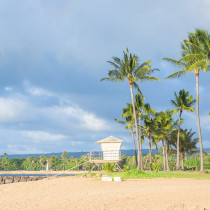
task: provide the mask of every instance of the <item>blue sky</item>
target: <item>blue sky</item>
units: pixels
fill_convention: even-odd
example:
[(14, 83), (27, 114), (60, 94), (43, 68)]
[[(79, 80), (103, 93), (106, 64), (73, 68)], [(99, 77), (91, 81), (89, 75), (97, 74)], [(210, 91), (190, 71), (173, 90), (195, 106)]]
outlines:
[[(100, 79), (106, 76), (111, 67), (107, 62), (113, 56), (121, 57), (123, 51), (128, 47), (130, 51), (138, 55), (141, 62), (150, 59), (154, 68), (159, 68), (160, 72), (155, 75), (161, 79), (178, 69), (161, 60), (165, 57), (178, 59), (180, 54), (180, 42), (187, 37), (187, 33), (192, 31), (196, 28), (201, 28), (210, 31), (210, 16), (209, 12), (210, 4), (209, 0), (178, 0), (174, 1), (162, 0), (157, 1), (153, 0), (144, 1), (134, 0), (129, 1), (121, 0), (112, 1), (108, 0), (104, 1), (91, 0), (87, 1), (53, 0), (10, 1), (0, 0), (0, 133), (0, 153), (16, 154), (21, 153), (37, 153), (69, 151), (81, 151), (96, 150), (100, 149), (94, 142), (110, 135), (123, 139), (123, 149), (129, 149), (133, 148), (131, 135), (112, 119), (120, 117), (123, 108), (126, 104), (131, 102), (129, 86), (126, 82), (118, 84), (106, 82), (100, 83)], [(195, 96), (195, 77), (192, 73), (180, 79), (161, 82), (143, 83), (139, 84), (146, 99), (154, 109), (159, 111), (171, 108), (170, 101), (173, 97), (174, 92), (184, 88)], [(207, 114), (210, 110), (210, 85), (209, 81), (210, 73), (200, 73), (200, 112), (204, 147), (210, 147), (210, 118)], [(196, 113), (183, 113), (185, 121), (182, 128), (193, 128), (197, 133)], [(146, 142), (142, 148), (148, 148)]]

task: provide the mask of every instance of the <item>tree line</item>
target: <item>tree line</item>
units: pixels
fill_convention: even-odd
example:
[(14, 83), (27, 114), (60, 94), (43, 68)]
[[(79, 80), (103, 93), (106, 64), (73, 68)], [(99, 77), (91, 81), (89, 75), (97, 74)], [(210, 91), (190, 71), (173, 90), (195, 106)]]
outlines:
[[(80, 158), (74, 158), (73, 156), (68, 159), (67, 158), (68, 154), (65, 150), (61, 155), (61, 159), (57, 156), (46, 156), (42, 155), (39, 157), (16, 158), (14, 158), (9, 159), (6, 153), (3, 154), (0, 159), (0, 170), (9, 170), (7, 171), (14, 170), (29, 170), (34, 171), (45, 170), (47, 169), (56, 171), (59, 170), (66, 170), (76, 166), (78, 165), (76, 164), (82, 160), (83, 156)], [(75, 168), (78, 169), (80, 168)]]
[[(0, 157), (0, 170), (3, 171), (19, 170), (34, 171), (45, 171), (47, 168), (47, 164), (50, 171), (76, 170), (89, 171), (93, 167), (93, 163), (88, 163), (88, 156), (84, 155), (78, 158), (72, 157), (67, 158), (68, 152), (64, 151), (61, 157), (55, 156), (46, 156), (42, 155), (39, 157), (15, 158), (9, 159), (6, 153)], [(185, 156), (185, 151), (186, 153), (185, 146), (186, 142), (180, 138), (181, 165), (182, 170), (198, 170), (200, 167), (200, 156), (196, 153), (190, 153)], [(163, 159), (162, 150), (160, 150), (160, 154), (153, 154), (150, 157), (150, 154), (144, 155), (142, 159), (143, 168), (146, 170), (152, 169), (154, 171), (164, 170), (164, 166)], [(128, 171), (136, 168), (136, 156), (130, 156), (122, 155), (122, 158), (119, 164), (123, 171)], [(168, 154), (169, 154), (168, 159), (168, 170), (174, 170), (176, 166), (175, 150), (170, 150)], [(100, 169), (97, 165), (94, 169), (96, 171), (101, 170), (109, 171), (113, 171), (118, 170), (114, 164), (110, 163), (104, 163)], [(205, 169), (210, 169), (210, 154), (204, 154), (204, 165)], [(188, 138), (194, 134), (190, 132)], [(152, 161), (151, 162), (151, 157), (152, 157)], [(181, 142), (185, 142), (184, 144)]]

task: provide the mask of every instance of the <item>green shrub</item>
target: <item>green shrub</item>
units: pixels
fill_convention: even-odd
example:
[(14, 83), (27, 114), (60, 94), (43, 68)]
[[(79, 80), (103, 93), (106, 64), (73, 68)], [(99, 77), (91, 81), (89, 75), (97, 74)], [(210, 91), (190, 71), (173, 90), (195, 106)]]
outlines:
[(105, 163), (103, 166), (103, 170), (110, 172), (113, 172), (115, 169), (115, 165), (112, 163)]
[(157, 163), (152, 165), (152, 169), (157, 172), (159, 171), (160, 167), (161, 166)]
[(132, 165), (126, 164), (123, 166), (123, 171), (125, 171), (125, 172), (130, 170), (130, 166)]
[(191, 157), (193, 158), (188, 159), (185, 163), (185, 166), (188, 168), (194, 168), (192, 167), (200, 168), (200, 160), (197, 158)]

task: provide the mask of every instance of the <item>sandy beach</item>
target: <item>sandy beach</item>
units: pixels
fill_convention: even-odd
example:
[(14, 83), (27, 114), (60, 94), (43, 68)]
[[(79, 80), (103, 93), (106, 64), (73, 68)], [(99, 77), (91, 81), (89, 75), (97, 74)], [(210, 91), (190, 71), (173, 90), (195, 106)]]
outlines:
[[(38, 181), (17, 183), (0, 185), (0, 209), (17, 210), (42, 210), (46, 209), (50, 210), (71, 209), (103, 210), (108, 209), (114, 210), (117, 209), (157, 209), (205, 209), (203, 208), (210, 209), (210, 180), (184, 179), (160, 179), (162, 178), (146, 180), (128, 180), (120, 182), (102, 182), (102, 181), (90, 178), (70, 177), (64, 177), (60, 178), (51, 178)], [(173, 206), (181, 206), (185, 204), (185, 208), (173, 208)]]
[(85, 172), (83, 171), (71, 171), (73, 170), (69, 171), (68, 170), (62, 171), (44, 171), (46, 170), (40, 171), (26, 171), (22, 170), (18, 171), (18, 170), (16, 171), (0, 171), (0, 174), (82, 174)]

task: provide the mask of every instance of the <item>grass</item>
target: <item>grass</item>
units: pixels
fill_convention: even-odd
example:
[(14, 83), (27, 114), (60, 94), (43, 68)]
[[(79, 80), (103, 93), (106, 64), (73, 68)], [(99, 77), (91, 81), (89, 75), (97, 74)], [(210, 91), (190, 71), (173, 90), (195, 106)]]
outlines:
[[(210, 173), (206, 174), (201, 174), (200, 172), (190, 171), (168, 171), (170, 172), (159, 171), (161, 172), (147, 171), (131, 170), (127, 172), (101, 172), (99, 173), (106, 174), (112, 177), (120, 177), (123, 179), (143, 179), (162, 178), (186, 178), (203, 179), (210, 179)], [(96, 175), (96, 173), (91, 173), (91, 177), (92, 176)]]

